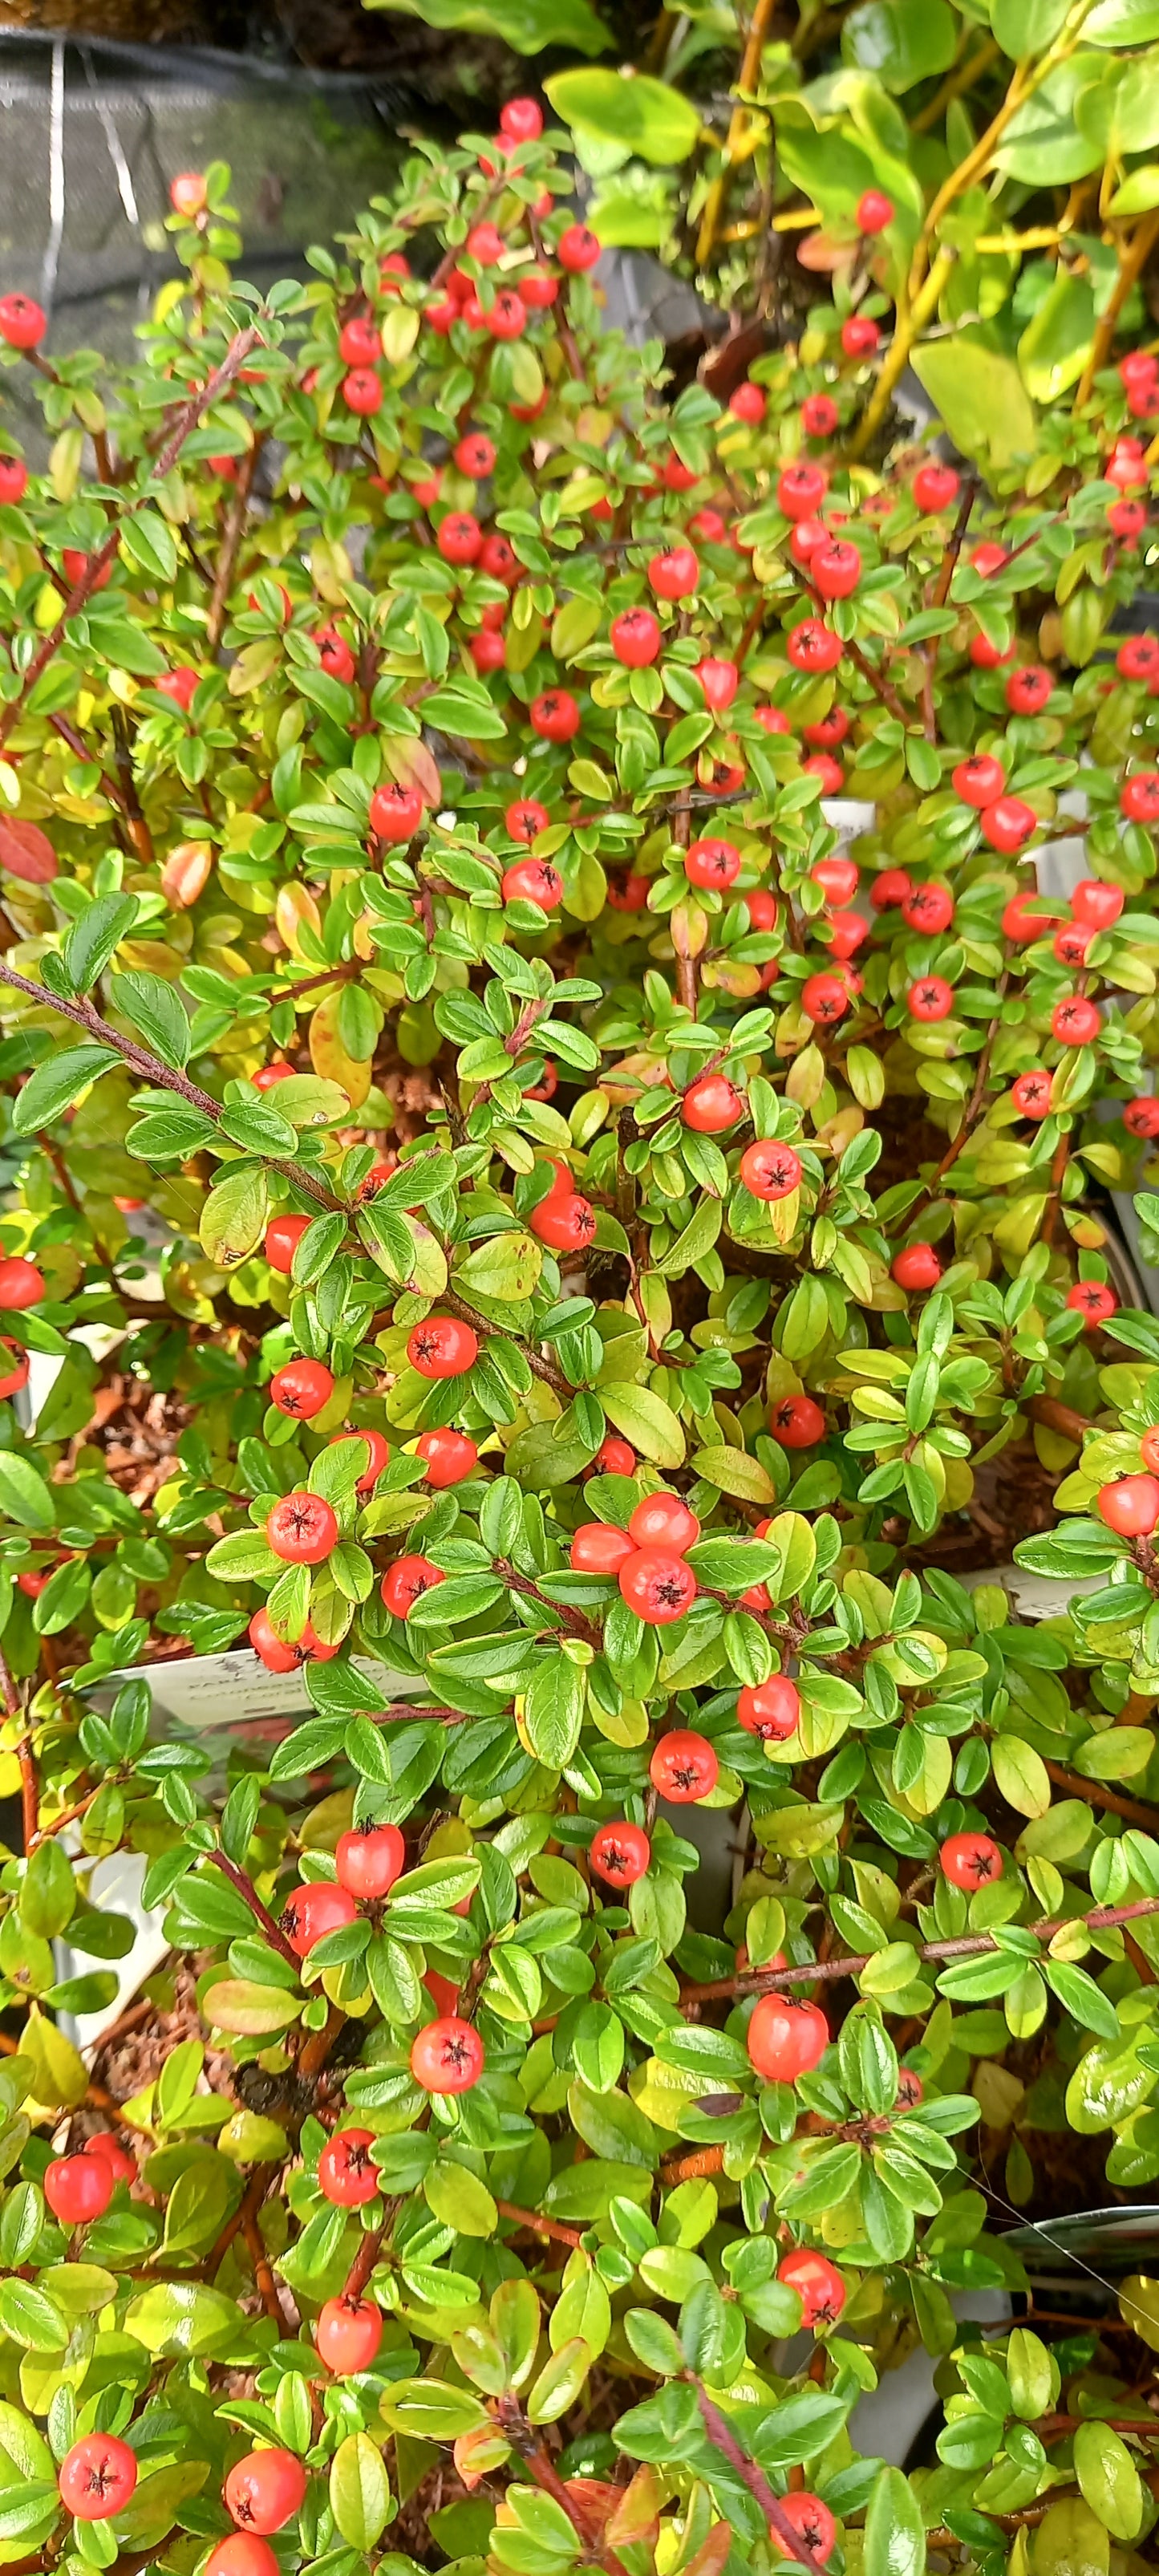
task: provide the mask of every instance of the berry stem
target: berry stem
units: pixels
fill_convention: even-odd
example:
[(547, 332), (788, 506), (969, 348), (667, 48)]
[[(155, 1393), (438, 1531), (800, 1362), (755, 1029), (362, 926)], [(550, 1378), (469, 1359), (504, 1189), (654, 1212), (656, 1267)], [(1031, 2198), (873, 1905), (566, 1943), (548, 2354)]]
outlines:
[(275, 1920), (259, 1898), (248, 1875), (218, 1848), (207, 1856), (217, 1865), (248, 1907), (268, 1941), (281, 1957), (291, 1965), (297, 1975), (302, 1964)]
[(703, 2383), (689, 2370), (682, 2375), (695, 2393), (706, 2436), (750, 2493), (766, 2517), (770, 2530), (784, 2546), (791, 2561), (810, 2570), (812, 2576), (825, 2576), (825, 2563), (816, 2554), (788, 2516), (759, 2467), (741, 2449), (724, 2417), (708, 2396)]

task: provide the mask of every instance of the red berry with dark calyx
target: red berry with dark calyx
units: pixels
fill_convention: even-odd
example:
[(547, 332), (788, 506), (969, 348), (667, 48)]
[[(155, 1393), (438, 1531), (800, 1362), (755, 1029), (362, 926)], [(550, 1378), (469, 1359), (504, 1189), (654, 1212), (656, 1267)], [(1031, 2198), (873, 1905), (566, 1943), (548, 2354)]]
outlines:
[(905, 903), (914, 891), (911, 879), (903, 869), (889, 868), (880, 872), (872, 881), (869, 891), (871, 904), (878, 911), (899, 907)]
[(383, 353), (379, 327), (368, 314), (353, 317), (344, 324), (339, 336), (339, 355), (348, 368), (360, 369), (373, 366)]
[(961, 1891), (972, 1893), (1002, 1875), (1002, 1854), (998, 1845), (988, 1836), (975, 1832), (963, 1832), (950, 1837), (942, 1843), (939, 1853), (940, 1866), (947, 1879)]
[(1116, 656), (1116, 667), (1120, 676), (1131, 681), (1139, 681), (1151, 684), (1159, 680), (1159, 639), (1147, 634), (1130, 638), (1120, 647)]
[(947, 979), (936, 975), (923, 978), (909, 988), (906, 997), (906, 1004), (911, 1017), (920, 1022), (929, 1023), (939, 1022), (950, 1016), (954, 1006), (954, 991)]
[(814, 1399), (803, 1393), (785, 1395), (775, 1400), (770, 1411), (769, 1426), (773, 1436), (783, 1448), (794, 1450), (814, 1446), (826, 1437), (826, 1420), (823, 1410)]
[(658, 657), (662, 642), (662, 631), (655, 615), (647, 609), (637, 607), (623, 612), (613, 620), (610, 629), (610, 641), (615, 658), (624, 666), (632, 669), (649, 667)]
[(0, 297), (0, 338), (10, 347), (25, 352), (38, 348), (47, 331), (47, 320), (43, 308), (31, 298), (18, 291)]
[(181, 666), (160, 676), (152, 683), (158, 693), (164, 695), (184, 713), (188, 712), (200, 681), (200, 674), (190, 666)]
[(813, 553), (810, 563), (810, 574), (815, 587), (827, 601), (847, 598), (856, 590), (862, 571), (862, 557), (858, 548), (850, 542), (837, 539), (829, 541)]
[(562, 1195), (554, 1193), (537, 1205), (528, 1218), (529, 1227), (536, 1236), (554, 1250), (578, 1252), (587, 1248), (595, 1238), (596, 1216), (590, 1202), (579, 1192), (569, 1192)]
[(471, 432), (460, 439), (454, 450), (454, 461), (460, 473), (472, 480), (483, 480), (492, 473), (496, 460), (496, 450), (490, 438), (484, 432)]
[(942, 1264), (934, 1248), (929, 1243), (919, 1242), (901, 1249), (890, 1264), (891, 1275), (897, 1284), (909, 1293), (928, 1291), (936, 1287), (942, 1275)]
[(960, 477), (951, 466), (930, 462), (920, 466), (914, 476), (912, 491), (916, 506), (925, 513), (938, 513), (951, 507), (957, 500), (960, 488)]
[(837, 405), (829, 395), (818, 392), (806, 396), (801, 405), (800, 412), (801, 427), (806, 437), (831, 438), (838, 427), (839, 415)]
[(336, 1846), (335, 1859), (338, 1883), (358, 1901), (376, 1901), (386, 1895), (405, 1869), (405, 1845), (401, 1831), (393, 1824), (374, 1824), (369, 1822), (342, 1835)]
[(446, 1579), (442, 1570), (422, 1554), (412, 1554), (397, 1560), (384, 1577), (380, 1587), (380, 1595), (386, 1607), (394, 1616), (406, 1619), (416, 1602)]
[(954, 900), (948, 886), (932, 880), (912, 888), (901, 904), (902, 915), (908, 927), (927, 936), (938, 934), (950, 927), (954, 918)]
[(270, 1381), (269, 1392), (271, 1401), (278, 1411), (298, 1419), (311, 1420), (321, 1413), (333, 1395), (335, 1382), (332, 1372), (323, 1362), (309, 1358), (296, 1358), (277, 1370)]
[(801, 2075), (812, 2071), (819, 2063), (829, 2042), (829, 2026), (821, 2009), (810, 2003), (798, 2003), (772, 1992), (760, 1998), (749, 2021), (745, 2036), (748, 2054), (755, 2071), (767, 2082), (793, 2083)]
[(852, 997), (848, 985), (836, 975), (821, 973), (807, 978), (800, 990), (800, 1003), (804, 1014), (818, 1026), (834, 1025), (847, 1011)]
[(822, 750), (834, 750), (844, 742), (850, 730), (850, 715), (843, 707), (835, 706), (825, 716), (814, 723), (803, 725), (802, 732), (804, 740)]
[(689, 1086), (683, 1097), (681, 1111), (683, 1123), (694, 1132), (713, 1135), (724, 1132), (744, 1115), (745, 1103), (732, 1084), (721, 1074), (709, 1074), (701, 1077)]
[(444, 2015), (428, 2024), (418, 2032), (410, 2050), (410, 2069), (415, 2081), (427, 2093), (440, 2095), (458, 2095), (474, 2088), (485, 2070), (485, 2046), (474, 2026), (456, 2015)]
[(1087, 1330), (1097, 1329), (1117, 1310), (1119, 1301), (1113, 1289), (1107, 1283), (1090, 1280), (1076, 1282), (1068, 1292), (1065, 1302), (1067, 1309), (1080, 1314)]
[(342, 397), (348, 409), (358, 417), (372, 417), (381, 407), (384, 396), (381, 381), (373, 370), (368, 368), (356, 368), (347, 374), (341, 387)]
[(575, 222), (565, 232), (556, 247), (556, 255), (562, 267), (571, 274), (580, 274), (592, 268), (600, 258), (602, 246), (596, 234), (587, 226)]
[(1018, 797), (1003, 794), (981, 812), (980, 823), (983, 837), (994, 850), (1004, 855), (1014, 855), (1024, 849), (1038, 828), (1038, 818), (1031, 807)]
[(381, 2312), (370, 2300), (341, 2296), (326, 2301), (320, 2311), (314, 2330), (316, 2349), (327, 2370), (334, 2376), (347, 2376), (366, 2371), (372, 2366), (381, 2344), (384, 2320)]
[(1005, 774), (1000, 761), (992, 755), (975, 754), (958, 764), (952, 772), (952, 785), (959, 798), (970, 806), (982, 811), (1002, 795), (1005, 787)]
[(80, 2522), (103, 2522), (123, 2512), (136, 2488), (139, 2473), (136, 2456), (128, 2444), (112, 2434), (93, 2432), (73, 2444), (65, 2454), (58, 2473), (58, 2489), (64, 2508)]
[(42, 1301), (47, 1290), (44, 1275), (37, 1265), (23, 1256), (14, 1255), (0, 1259), (0, 1311), (23, 1311), (33, 1307)]
[(580, 724), (580, 709), (574, 698), (565, 690), (552, 690), (541, 694), (532, 703), (528, 711), (531, 728), (541, 738), (558, 744), (571, 740), (578, 731)]
[(564, 883), (559, 871), (547, 860), (529, 859), (518, 863), (504, 871), (501, 881), (501, 890), (504, 902), (526, 901), (535, 905), (545, 913), (555, 911), (563, 901)]
[(673, 1730), (662, 1736), (650, 1756), (649, 1777), (658, 1794), (670, 1804), (698, 1803), (713, 1792), (719, 1775), (719, 1761), (714, 1749), (703, 1735), (693, 1730)]
[(1150, 1537), (1159, 1524), (1159, 1477), (1150, 1473), (1125, 1476), (1102, 1487), (1096, 1497), (1099, 1514), (1110, 1529), (1124, 1537)]
[(924, 2088), (922, 2080), (915, 2070), (903, 2065), (899, 2070), (898, 2086), (895, 2107), (900, 2112), (916, 2108), (924, 2098)]
[(842, 325), (840, 336), (843, 353), (849, 358), (856, 360), (872, 355), (880, 345), (881, 331), (878, 322), (868, 315), (854, 314), (846, 317)]
[(516, 588), (521, 580), (523, 568), (509, 539), (501, 533), (493, 531), (485, 537), (478, 557), (477, 568), (480, 572), (500, 581), (510, 590)]
[(647, 878), (633, 873), (621, 880), (609, 880), (607, 898), (609, 906), (614, 910), (627, 913), (640, 912), (647, 906), (651, 881)]
[(741, 870), (741, 856), (734, 844), (722, 839), (701, 839), (692, 843), (685, 856), (685, 873), (690, 883), (705, 888), (723, 888), (732, 884)]
[(464, 1481), (474, 1473), (478, 1463), (477, 1444), (467, 1435), (449, 1428), (440, 1428), (422, 1435), (416, 1443), (416, 1453), (424, 1462), (426, 1469), (425, 1482), (435, 1491), (448, 1489)]
[(569, 1559), (572, 1570), (610, 1576), (618, 1574), (619, 1569), (636, 1550), (636, 1544), (625, 1531), (611, 1524), (592, 1522), (580, 1525), (570, 1543)]
[(770, 1203), (784, 1199), (799, 1187), (802, 1177), (802, 1167), (799, 1157), (791, 1145), (775, 1139), (756, 1140), (744, 1150), (739, 1167), (741, 1180), (754, 1198)]
[(1123, 1112), (1124, 1125), (1129, 1133), (1140, 1139), (1151, 1140), (1159, 1136), (1159, 1098), (1142, 1094), (1127, 1104)]
[(1040, 666), (1030, 665), (1011, 673), (1004, 685), (1005, 704), (1011, 713), (1024, 716), (1037, 715), (1044, 710), (1054, 689), (1054, 682), (1051, 673)]
[(371, 798), (369, 813), (370, 830), (377, 839), (391, 846), (408, 844), (422, 823), (425, 809), (420, 791), (415, 787), (391, 781), (380, 786)]
[(820, 2324), (835, 2324), (845, 2304), (847, 2293), (842, 2275), (826, 2256), (803, 2247), (788, 2252), (778, 2267), (778, 2279), (797, 2291), (802, 2303), (801, 2325), (808, 2330)]
[(90, 2224), (104, 2214), (112, 2197), (114, 2178), (108, 2158), (91, 2158), (80, 2152), (56, 2160), (48, 2165), (43, 2175), (43, 2190), (50, 2210), (63, 2226), (70, 2228)]
[(786, 1674), (773, 1674), (764, 1684), (743, 1686), (738, 1694), (737, 1719), (740, 1726), (763, 1742), (784, 1741), (797, 1729), (800, 1713), (800, 1697), (796, 1686)]
[(1159, 770), (1137, 772), (1125, 782), (1120, 794), (1120, 810), (1127, 819), (1146, 825), (1159, 822)]
[[(829, 2558), (836, 2544), (837, 2528), (833, 2515), (821, 2499), (810, 2491), (799, 2489), (789, 2493), (779, 2501), (780, 2512), (790, 2524), (802, 2547), (808, 2551), (812, 2560), (824, 2562)], [(774, 2524), (770, 2526), (769, 2537), (771, 2546), (782, 2556), (790, 2558), (796, 2553)]]
[(281, 1925), (291, 1948), (299, 1958), (305, 1958), (316, 1943), (330, 1933), (343, 1928), (355, 1920), (357, 1911), (354, 1900), (348, 1891), (331, 1881), (304, 1882), (294, 1890), (281, 1915)]
[(589, 1849), (589, 1864), (594, 1874), (614, 1889), (626, 1889), (645, 1876), (650, 1863), (651, 1851), (649, 1837), (641, 1827), (625, 1822), (617, 1824), (609, 1823), (598, 1827)]
[(483, 542), (483, 535), (477, 520), (469, 512), (451, 512), (441, 521), (436, 538), (438, 551), (443, 560), (452, 566), (461, 567), (473, 564), (480, 553)]
[(1056, 1005), (1051, 1016), (1051, 1032), (1057, 1042), (1066, 1046), (1086, 1045), (1094, 1042), (1101, 1030), (1102, 1022), (1098, 1006), (1085, 995), (1069, 995)]
[(893, 220), (895, 209), (892, 201), (884, 192), (874, 189), (864, 191), (855, 210), (855, 219), (859, 232), (864, 236), (872, 236), (886, 229)]
[(300, 2510), (307, 2494), (308, 2476), (302, 2461), (294, 2454), (279, 2447), (253, 2451), (228, 2471), (223, 2490), (226, 2506), (235, 2522), (245, 2531), (266, 2535), (282, 2529)]
[(338, 1523), (331, 1505), (320, 1495), (302, 1489), (283, 1497), (274, 1505), (266, 1521), (266, 1535), (273, 1552), (284, 1562), (309, 1566), (322, 1563), (330, 1556), (338, 1539)]
[(1050, 1113), (1052, 1082), (1050, 1073), (1042, 1069), (1032, 1069), (1017, 1077), (1011, 1087), (1011, 1096), (1022, 1115), (1036, 1121), (1042, 1120)]
[(786, 517), (794, 521), (812, 519), (821, 508), (828, 486), (828, 476), (824, 466), (812, 461), (801, 461), (787, 468), (779, 478), (776, 495), (778, 507)]
[(802, 621), (789, 632), (786, 648), (789, 660), (795, 668), (809, 675), (823, 674), (836, 668), (843, 655), (844, 647), (839, 637), (818, 618), (809, 618)]
[(1133, 549), (1147, 525), (1148, 517), (1146, 505), (1138, 500), (1121, 498), (1107, 508), (1108, 525), (1126, 547)]
[(647, 567), (649, 584), (657, 597), (670, 602), (678, 602), (695, 594), (699, 577), (699, 560), (693, 547), (682, 545), (653, 556)]
[(636, 1550), (624, 1560), (617, 1570), (619, 1589), (626, 1604), (647, 1625), (668, 1625), (683, 1617), (697, 1594), (696, 1578), (679, 1554), (671, 1549), (651, 1547)]
[(431, 1380), (452, 1379), (465, 1374), (476, 1362), (479, 1346), (478, 1337), (471, 1325), (456, 1317), (434, 1314), (413, 1328), (406, 1345), (409, 1364), (422, 1376)]
[(355, 2127), (335, 2132), (320, 2152), (318, 2163), (318, 2184), (324, 2198), (333, 2206), (348, 2208), (364, 2206), (376, 2197), (380, 2187), (377, 2167), (370, 2156), (375, 2134), (370, 2130)]

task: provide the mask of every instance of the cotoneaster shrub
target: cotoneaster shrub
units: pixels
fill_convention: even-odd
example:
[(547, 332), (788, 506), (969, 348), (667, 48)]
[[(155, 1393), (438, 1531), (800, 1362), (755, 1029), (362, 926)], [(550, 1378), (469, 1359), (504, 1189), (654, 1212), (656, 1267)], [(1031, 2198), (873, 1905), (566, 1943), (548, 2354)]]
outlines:
[[(1140, 358), (1127, 347), (1052, 435), (1050, 492), (986, 491), (927, 448), (851, 457), (875, 379), (838, 341), (763, 358), (724, 411), (699, 387), (666, 402), (657, 357), (604, 334), (566, 178), (524, 104), (501, 138), (414, 154), (393, 201), (265, 302), (233, 283), (225, 173), (174, 182), (187, 290), (165, 294), (129, 375), (44, 355), (36, 309), (0, 299), (0, 334), (43, 378), (49, 470), (4, 462), (3, 953), (3, 1690), (27, 1850), (2, 1870), (0, 2000), (25, 2018), (0, 2072), (0, 2562), (254, 2576), (446, 2560), (516, 2576), (721, 2576), (781, 2562), (904, 2576), (939, 2557), (1017, 2569), (1127, 2568), (1155, 2519), (1146, 2346), (1159, 2346), (1159, 2291), (1126, 2284), (1123, 2346), (1034, 2317), (996, 2335), (955, 2320), (954, 2291), (1023, 2281), (1001, 2222), (1042, 2199), (1069, 2129), (1068, 2204), (1159, 2176), (1159, 1781), (1154, 1738), (1159, 1325), (1115, 1302), (1103, 1189), (1133, 1183), (1153, 1135), (1157, 638), (1097, 641), (1147, 571), (1149, 461), (1128, 424)], [(111, 2001), (107, 1966), (60, 1983), (55, 1938), (97, 1963), (123, 1953), (130, 1927), (88, 1897), (88, 1865), (127, 1845), (194, 1976), (201, 2026), (126, 2105), (98, 2092), (53, 2015)], [(148, 1662), (246, 1638), (273, 1672), (299, 1670), (312, 1713), (272, 1750), (235, 1742), (223, 1807), (198, 1740), (150, 1738)], [(992, 1458), (1013, 1445), (1064, 1516), (1023, 1555), (1107, 1580), (1039, 1626), (938, 1566)], [(855, 2401), (915, 2335), (943, 2365), (938, 2464), (907, 2477), (855, 2448)], [(690, 1807), (740, 1812), (734, 1903), (713, 1931), (689, 1925)], [(1077, 785), (1090, 872), (1065, 915), (1036, 893), (1034, 854)], [(30, 1432), (14, 1406), (33, 1353), (61, 1363)], [(875, 809), (850, 854), (822, 807), (840, 789)]]

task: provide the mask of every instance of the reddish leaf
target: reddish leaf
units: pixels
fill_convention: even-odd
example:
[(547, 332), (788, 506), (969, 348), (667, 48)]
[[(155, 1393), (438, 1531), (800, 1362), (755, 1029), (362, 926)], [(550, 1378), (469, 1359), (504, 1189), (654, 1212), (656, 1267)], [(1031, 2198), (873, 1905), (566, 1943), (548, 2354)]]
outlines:
[(29, 883), (40, 884), (51, 882), (58, 872), (58, 863), (52, 844), (43, 830), (36, 824), (6, 816), (0, 818), (0, 868)]

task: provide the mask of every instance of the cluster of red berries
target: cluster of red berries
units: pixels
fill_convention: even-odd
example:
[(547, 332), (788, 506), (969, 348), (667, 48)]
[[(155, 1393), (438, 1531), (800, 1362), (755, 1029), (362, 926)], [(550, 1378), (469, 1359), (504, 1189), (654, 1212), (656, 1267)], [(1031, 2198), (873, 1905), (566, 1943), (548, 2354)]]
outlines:
[(646, 1496), (634, 1509), (625, 1529), (603, 1522), (584, 1523), (572, 1536), (569, 1559), (573, 1570), (616, 1578), (623, 1601), (648, 1625), (667, 1625), (683, 1616), (697, 1594), (696, 1576), (685, 1560), (700, 1535), (700, 1522), (676, 1494), (661, 1492)]

